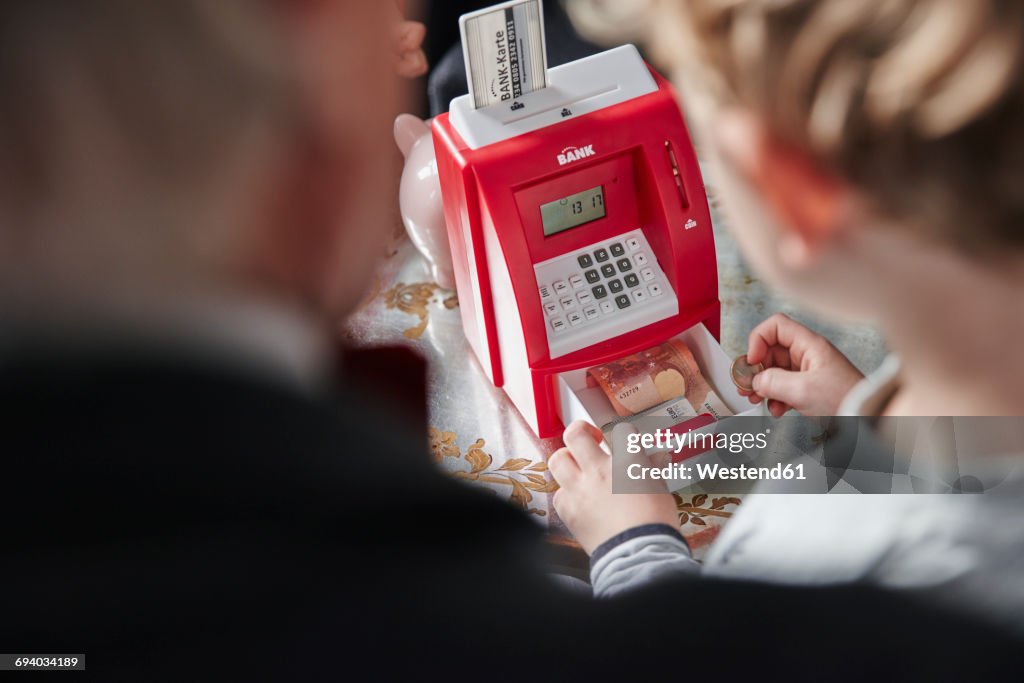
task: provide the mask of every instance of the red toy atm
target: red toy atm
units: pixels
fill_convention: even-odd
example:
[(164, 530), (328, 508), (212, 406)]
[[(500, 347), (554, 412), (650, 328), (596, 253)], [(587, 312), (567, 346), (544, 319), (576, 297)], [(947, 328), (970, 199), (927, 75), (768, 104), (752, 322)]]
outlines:
[(672, 87), (645, 63), (634, 46), (627, 45), (550, 69), (548, 87), (498, 105), (475, 110), (469, 96), (458, 97), (432, 127), (464, 331), (483, 369), (495, 385), (502, 388), (541, 439), (558, 435), (572, 412), (560, 395), (559, 377), (584, 375), (586, 369), (645, 349), (702, 325), (703, 336), (690, 343), (716, 345), (720, 320), (716, 256), (707, 199), (695, 154)]

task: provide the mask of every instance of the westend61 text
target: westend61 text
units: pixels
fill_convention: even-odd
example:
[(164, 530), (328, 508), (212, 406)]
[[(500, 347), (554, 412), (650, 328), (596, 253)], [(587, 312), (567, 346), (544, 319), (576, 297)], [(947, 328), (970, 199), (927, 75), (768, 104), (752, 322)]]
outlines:
[(777, 464), (771, 467), (754, 467), (744, 464), (728, 467), (715, 463), (697, 463), (693, 465), (682, 463), (673, 463), (660, 467), (646, 467), (638, 463), (632, 463), (627, 469), (627, 476), (634, 480), (787, 480), (805, 480), (804, 464)]

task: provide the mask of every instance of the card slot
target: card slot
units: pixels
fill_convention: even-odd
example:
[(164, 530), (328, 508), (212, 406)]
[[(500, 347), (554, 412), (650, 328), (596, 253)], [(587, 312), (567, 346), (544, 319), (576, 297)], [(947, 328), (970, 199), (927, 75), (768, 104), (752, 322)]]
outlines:
[[(566, 92), (563, 97), (550, 103), (544, 103), (541, 108), (511, 116), (502, 117), (503, 124), (508, 125), (523, 122), (535, 117), (542, 116), (571, 107), (582, 105), (595, 98), (606, 96), (621, 89), (618, 85), (610, 86), (579, 96), (570, 92)], [(535, 91), (549, 96), (552, 92), (550, 88), (546, 91)], [(529, 110), (531, 105), (525, 104), (524, 109)], [(528, 98), (524, 96), (520, 101), (524, 101)]]

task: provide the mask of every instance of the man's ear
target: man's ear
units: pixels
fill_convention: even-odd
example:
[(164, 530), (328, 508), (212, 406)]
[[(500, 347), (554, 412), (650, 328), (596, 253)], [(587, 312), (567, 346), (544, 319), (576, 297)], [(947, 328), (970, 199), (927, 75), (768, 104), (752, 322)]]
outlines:
[(780, 256), (792, 267), (799, 267), (813, 261), (824, 245), (837, 236), (843, 225), (842, 214), (848, 190), (844, 183), (819, 165), (805, 152), (771, 134), (754, 114), (741, 110), (728, 110), (719, 117), (715, 138), (724, 158), (759, 194), (777, 216), (780, 230)]

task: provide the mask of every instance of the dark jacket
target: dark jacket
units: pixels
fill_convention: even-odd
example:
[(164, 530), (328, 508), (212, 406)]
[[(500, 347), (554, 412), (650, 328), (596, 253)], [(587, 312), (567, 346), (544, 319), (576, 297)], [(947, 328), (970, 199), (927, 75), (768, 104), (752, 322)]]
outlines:
[(104, 353), (6, 355), (0, 364), (0, 486), (0, 651), (11, 653), (86, 653), (88, 679), (108, 681), (201, 680), (620, 680), (726, 680), (744, 672), (775, 679), (957, 678), (982, 680), (1022, 671), (1019, 644), (989, 629), (928, 607), (922, 601), (861, 587), (808, 589), (696, 580), (655, 587), (626, 599), (599, 603), (563, 593), (546, 576), (538, 526), (493, 496), (464, 486), (439, 472), (428, 457), (424, 433), (405, 429), (366, 393), (353, 386), (310, 400), (282, 386), (175, 356), (110, 350)]

